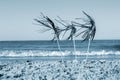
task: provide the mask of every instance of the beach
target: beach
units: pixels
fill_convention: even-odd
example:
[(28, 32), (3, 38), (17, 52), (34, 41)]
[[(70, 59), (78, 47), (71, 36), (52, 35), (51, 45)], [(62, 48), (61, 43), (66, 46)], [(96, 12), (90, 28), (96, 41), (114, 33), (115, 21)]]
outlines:
[(11, 61), (7, 60), (2, 60), (4, 61), (0, 61), (0, 80), (119, 80), (120, 78), (120, 60), (93, 60), (83, 61), (85, 60), (77, 61), (68, 60), (61, 62), (63, 61), (53, 61), (45, 60), (47, 61), (35, 60), (15, 60)]

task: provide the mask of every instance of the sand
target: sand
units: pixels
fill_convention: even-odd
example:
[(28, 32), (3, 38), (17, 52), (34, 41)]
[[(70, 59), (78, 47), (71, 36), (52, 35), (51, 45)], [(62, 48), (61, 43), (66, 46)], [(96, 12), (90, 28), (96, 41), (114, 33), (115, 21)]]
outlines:
[(11, 61), (7, 60), (9, 61), (0, 61), (0, 80), (120, 80), (120, 60), (112, 60), (114, 61), (106, 60), (97, 60), (79, 61), (76, 62), (68, 60), (63, 62), (63, 63), (60, 61), (50, 61), (32, 60), (17, 60)]

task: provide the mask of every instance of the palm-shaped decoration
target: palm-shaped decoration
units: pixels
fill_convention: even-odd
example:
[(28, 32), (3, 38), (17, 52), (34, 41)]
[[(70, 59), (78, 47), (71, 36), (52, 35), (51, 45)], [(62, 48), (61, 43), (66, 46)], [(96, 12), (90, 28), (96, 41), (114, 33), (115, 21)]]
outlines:
[(88, 20), (84, 20), (85, 22), (85, 24), (81, 24), (76, 22), (74, 22), (74, 25), (82, 28), (84, 28), (86, 29), (75, 36), (77, 37), (82, 34), (84, 35), (82, 35), (83, 41), (89, 40), (93, 40), (95, 36), (96, 31), (96, 27), (95, 22), (93, 18), (83, 11), (83, 12), (88, 18)]
[[(58, 16), (59, 20), (56, 19), (56, 21), (63, 25), (63, 26), (66, 28), (61, 31), (64, 31), (63, 37), (64, 36), (66, 32), (70, 31), (70, 33), (68, 37), (67, 36), (67, 40), (72, 40), (73, 41), (74, 49), (74, 53), (77, 53), (76, 52), (76, 48), (75, 41), (74, 36), (75, 38), (76, 30), (77, 30), (75, 26), (74, 27), (74, 23), (73, 25), (72, 22), (69, 23), (63, 20), (59, 17)], [(76, 54), (75, 55), (75, 59), (77, 59), (77, 58)]]
[[(52, 31), (54, 35), (53, 39), (51, 40), (55, 40), (56, 38), (57, 42), (59, 51), (62, 51), (61, 50), (59, 42), (59, 37), (62, 30), (60, 29), (59, 28), (59, 27), (55, 25), (55, 24), (49, 17), (45, 16), (42, 14), (42, 17), (44, 18), (40, 19), (34, 19), (35, 21), (47, 28), (49, 28), (45, 31), (51, 30), (52, 30)], [(61, 57), (63, 62), (62, 52), (61, 53)]]
[(67, 31), (70, 31), (70, 33), (68, 37), (67, 36), (67, 40), (73, 40), (73, 35), (74, 37), (76, 32), (76, 28), (72, 23), (72, 22), (69, 23), (64, 20), (63, 20), (59, 17), (58, 16), (59, 20), (56, 19), (54, 19), (65, 27), (65, 29), (61, 29), (61, 31), (64, 31), (64, 33), (62, 37), (64, 36)]
[(49, 17), (45, 16), (42, 14), (42, 18), (43, 17), (40, 21), (40, 19), (34, 19), (34, 20), (42, 25), (47, 28), (49, 29), (45, 30), (46, 31), (52, 30), (52, 31), (54, 35), (53, 39), (52, 40), (58, 39), (59, 41), (59, 37), (62, 30), (60, 29), (59, 28), (59, 27), (54, 24), (54, 23)]
[(85, 22), (85, 24), (81, 24), (76, 22), (74, 22), (74, 25), (78, 27), (84, 28), (85, 30), (81, 32), (77, 35), (75, 36), (78, 37), (80, 35), (82, 35), (83, 41), (89, 41), (88, 44), (87, 54), (88, 52), (89, 54), (90, 42), (90, 41), (94, 39), (96, 31), (96, 27), (95, 22), (93, 18), (83, 11), (83, 13), (87, 16), (88, 20), (84, 20)]

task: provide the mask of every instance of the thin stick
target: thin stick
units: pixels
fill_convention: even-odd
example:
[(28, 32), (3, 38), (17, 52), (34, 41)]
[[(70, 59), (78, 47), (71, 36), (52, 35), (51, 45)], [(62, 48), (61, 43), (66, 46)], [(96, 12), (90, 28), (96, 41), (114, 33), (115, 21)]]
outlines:
[(61, 49), (59, 42), (59, 40), (56, 36), (57, 40), (57, 42), (58, 48), (61, 54), (61, 57), (63, 63), (63, 55)]
[(89, 39), (87, 51), (86, 60), (87, 61), (90, 48), (90, 45), (91, 39)]
[(76, 50), (76, 46), (74, 36), (73, 37), (73, 42), (74, 48), (75, 60), (77, 60)]

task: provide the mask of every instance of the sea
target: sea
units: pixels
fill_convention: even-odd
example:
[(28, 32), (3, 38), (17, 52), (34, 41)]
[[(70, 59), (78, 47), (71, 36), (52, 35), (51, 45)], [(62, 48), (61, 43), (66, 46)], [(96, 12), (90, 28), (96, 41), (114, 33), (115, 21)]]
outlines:
[(58, 47), (57, 41), (43, 40), (39, 40), (41, 41), (0, 41), (0, 60), (11, 59), (9, 60), (20, 59), (32, 59), (49, 60), (57, 60), (61, 59), (61, 55), (65, 60), (73, 60), (77, 55), (77, 59), (82, 60), (86, 58), (87, 55), (88, 57), (88, 59), (106, 59), (110, 60), (115, 59), (120, 59), (120, 40), (97, 40), (91, 41), (90, 45), (90, 49), (88, 53), (87, 51), (88, 45), (88, 41), (83, 42), (80, 40), (75, 40), (75, 50), (74, 48), (73, 41), (71, 40), (67, 40), (59, 41), (60, 50)]

